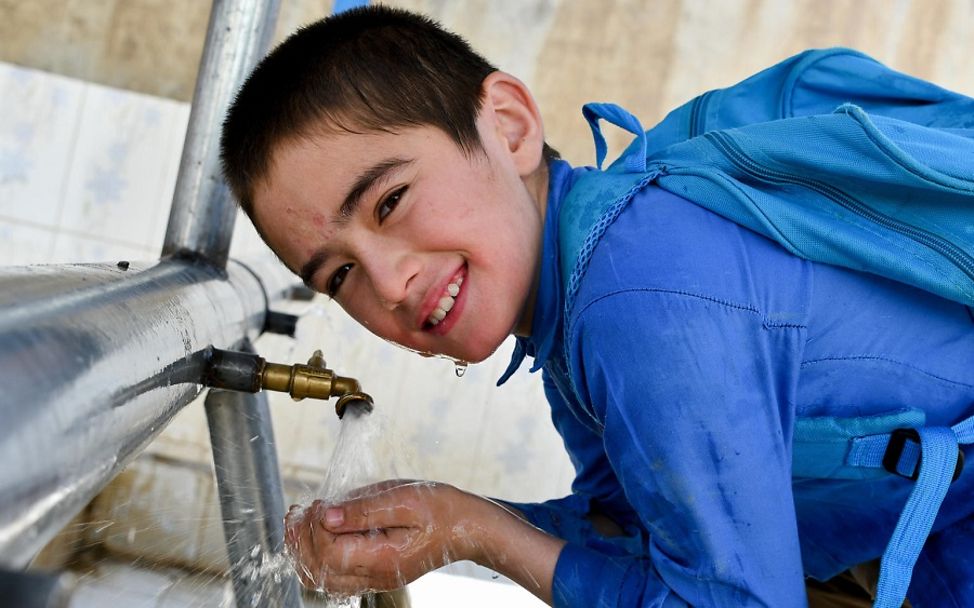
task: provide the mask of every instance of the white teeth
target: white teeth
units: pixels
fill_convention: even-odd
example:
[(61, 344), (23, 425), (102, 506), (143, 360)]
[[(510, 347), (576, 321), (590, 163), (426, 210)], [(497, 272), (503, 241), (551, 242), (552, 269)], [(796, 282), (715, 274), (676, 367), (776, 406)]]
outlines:
[(427, 322), (433, 325), (437, 325), (455, 305), (455, 298), (459, 293), (464, 278), (458, 277), (455, 281), (447, 285), (445, 294), (440, 299), (437, 306), (428, 317)]

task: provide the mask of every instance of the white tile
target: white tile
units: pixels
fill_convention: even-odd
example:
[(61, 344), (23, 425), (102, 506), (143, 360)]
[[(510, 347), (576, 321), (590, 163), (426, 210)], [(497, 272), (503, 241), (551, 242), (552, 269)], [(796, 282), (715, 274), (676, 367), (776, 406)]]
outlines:
[(0, 216), (29, 221), (42, 226), (55, 226), (62, 201), (63, 191), (69, 160), (77, 133), (83, 101), (84, 83), (54, 75), (0, 63)]
[(243, 211), (238, 209), (230, 251), (231, 257), (246, 259), (249, 257), (256, 257), (268, 253), (273, 254), (260, 237), (250, 220)]
[(60, 226), (68, 230), (141, 247), (153, 246), (161, 206), (168, 208), (167, 191), (173, 138), (178, 137), (176, 124), (178, 120), (180, 103), (91, 84), (87, 84), (86, 100), (77, 142), (69, 171)]
[(482, 438), (483, 421), (490, 415), (493, 394), (492, 381), (486, 367), (481, 365), (469, 367), (462, 378), (457, 378), (453, 362), (436, 359), (423, 359), (409, 353), (401, 355), (408, 374), (401, 388), (388, 398), (398, 414), (395, 425), (404, 448), (413, 453), (412, 465), (421, 477), (454, 484), (466, 489), (470, 487), (481, 466), (477, 459), (478, 446)]
[(23, 265), (49, 262), (55, 238), (55, 233), (52, 229), (0, 220), (0, 266), (9, 265)]
[(166, 155), (167, 163), (160, 188), (160, 197), (155, 216), (149, 235), (149, 244), (157, 253), (161, 252), (162, 246), (167, 228), (171, 205), (180, 164), (182, 151), (191, 108), (189, 104), (182, 103), (173, 106), (170, 131), (171, 135)]
[[(471, 489), (500, 498), (521, 501), (540, 501), (565, 495), (567, 491), (560, 473), (569, 461), (561, 439), (550, 421), (550, 409), (543, 394), (540, 372), (535, 374), (526, 373), (531, 361), (527, 359), (520, 370), (512, 376), (504, 386), (494, 389), (488, 415), (482, 427), (483, 438), (476, 456), (477, 470), (471, 482)], [(495, 379), (504, 367), (498, 366), (493, 370)], [(496, 361), (506, 365), (508, 357)]]
[(56, 234), (53, 247), (46, 262), (55, 263), (91, 263), (116, 262), (124, 260), (131, 261), (148, 261), (156, 258), (147, 247), (84, 236), (78, 236), (62, 231)]

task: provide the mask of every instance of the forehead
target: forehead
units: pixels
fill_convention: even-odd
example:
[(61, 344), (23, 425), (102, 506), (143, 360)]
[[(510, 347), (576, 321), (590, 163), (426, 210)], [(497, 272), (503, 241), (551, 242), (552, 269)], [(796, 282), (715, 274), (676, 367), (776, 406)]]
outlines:
[(442, 147), (453, 147), (452, 142), (439, 129), (424, 126), (407, 128), (391, 132), (368, 131), (360, 133), (335, 130), (323, 130), (287, 139), (276, 146), (272, 152), (266, 176), (255, 186), (254, 199), (255, 214), (259, 219), (269, 205), (276, 207), (284, 202), (292, 206), (311, 198), (319, 206), (339, 194), (344, 195), (353, 181), (366, 169), (389, 158), (406, 158), (419, 161), (426, 159), (433, 161), (444, 152)]
[(308, 241), (313, 237), (319, 240), (335, 230), (329, 224), (329, 219), (335, 216), (353, 184), (364, 172), (377, 164), (392, 158), (409, 160), (412, 167), (434, 167), (442, 165), (445, 155), (458, 152), (457, 147), (443, 132), (433, 127), (411, 127), (393, 132), (370, 131), (362, 133), (325, 130), (285, 140), (273, 150), (266, 177), (255, 185), (253, 200), (253, 218), (262, 229), (271, 247), (290, 265), (299, 264), (312, 248)]

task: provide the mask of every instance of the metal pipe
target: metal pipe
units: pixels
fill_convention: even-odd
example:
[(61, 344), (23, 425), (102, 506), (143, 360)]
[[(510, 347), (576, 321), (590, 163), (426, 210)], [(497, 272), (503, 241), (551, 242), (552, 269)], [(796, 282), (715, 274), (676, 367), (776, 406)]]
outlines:
[[(206, 397), (205, 406), (210, 434), (224, 530), (231, 571), (231, 578), (237, 606), (280, 606), (288, 608), (300, 608), (301, 602), (298, 582), (284, 555), (284, 503), (273, 432), (266, 394), (211, 389)], [(248, 343), (243, 349), (252, 352)]]
[(4, 606), (9, 606), (19, 608), (69, 608), (76, 583), (75, 577), (69, 573), (15, 572), (0, 570), (0, 597)]
[(174, 414), (198, 395), (207, 347), (229, 348), (244, 337), (255, 338), (263, 326), (268, 305), (287, 294), (295, 278), (281, 265), (265, 267), (259, 280), (249, 267), (231, 262), (225, 270), (181, 260), (166, 260), (154, 266), (132, 263), (125, 270), (115, 265), (63, 265), (16, 267), (0, 269), (0, 566), (10, 569), (24, 568), (33, 556), (165, 427)]
[(233, 94), (271, 41), (279, 0), (214, 0), (169, 222), (163, 248), (164, 262), (154, 266), (121, 263), (116, 266), (78, 265), (11, 268), (0, 273), (0, 567), (21, 568), (82, 507), (164, 428), (173, 415), (200, 392), (200, 382), (207, 347), (227, 348), (245, 338), (254, 338), (264, 326), (270, 302), (279, 296), (278, 284), (294, 280), (281, 266), (261, 277), (242, 265), (226, 263), (236, 213), (220, 173), (219, 130)]
[(222, 268), (227, 259), (236, 211), (222, 176), (219, 155), (220, 129), (227, 110), (237, 89), (266, 50), (272, 37), (280, 0), (214, 0), (201, 62), (166, 235), (162, 253), (164, 257), (191, 252)]

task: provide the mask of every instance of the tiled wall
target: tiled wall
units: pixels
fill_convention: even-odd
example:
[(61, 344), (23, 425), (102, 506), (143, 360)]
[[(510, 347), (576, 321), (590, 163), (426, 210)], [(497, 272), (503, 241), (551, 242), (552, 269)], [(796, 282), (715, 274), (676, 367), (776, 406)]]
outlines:
[[(119, 259), (156, 259), (162, 242), (189, 112), (187, 105), (0, 63), (0, 265), (105, 261)], [(507, 364), (511, 343), (485, 363), (470, 367), (463, 378), (456, 378), (452, 362), (420, 358), (373, 337), (348, 319), (335, 305), (323, 299), (309, 304), (295, 340), (269, 335), (257, 342), (260, 353), (271, 361), (301, 362), (319, 347), (337, 373), (357, 377), (376, 400), (376, 416), (383, 420), (386, 436), (377, 449), (384, 474), (441, 480), (475, 491), (516, 500), (537, 500), (566, 494), (573, 471), (550, 424), (538, 377), (520, 373), (500, 390), (493, 385)], [(223, 550), (211, 478), (208, 433), (199, 401), (186, 408), (148, 449), (149, 455), (121, 477), (95, 505), (95, 519), (117, 522), (93, 536), (123, 553), (212, 568), (221, 564)], [(339, 428), (332, 404), (293, 401), (277, 394), (270, 399), (281, 465), (296, 498), (311, 495), (324, 476)], [(232, 254), (244, 256), (265, 251), (246, 219), (238, 220)]]
[(158, 257), (188, 115), (188, 105), (121, 91), (9, 65), (0, 65), (0, 264), (85, 261), (119, 258), (149, 259)]

